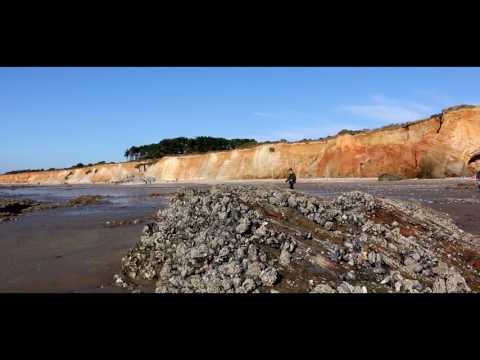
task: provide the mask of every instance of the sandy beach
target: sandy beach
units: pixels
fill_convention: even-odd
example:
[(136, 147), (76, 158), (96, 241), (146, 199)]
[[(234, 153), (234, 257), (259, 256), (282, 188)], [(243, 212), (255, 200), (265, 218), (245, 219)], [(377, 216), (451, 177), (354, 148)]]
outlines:
[[(104, 204), (89, 205), (79, 208), (65, 208), (40, 211), (21, 215), (14, 221), (0, 223), (0, 292), (122, 292), (112, 284), (112, 277), (120, 268), (120, 259), (139, 239), (142, 228), (160, 208), (167, 206), (167, 196), (183, 186), (206, 187), (225, 182), (199, 181), (194, 184), (190, 182), (168, 182), (149, 185), (85, 185), (63, 186), (0, 186), (0, 198), (13, 199), (31, 199), (41, 201), (65, 200), (84, 195), (96, 195), (105, 196), (107, 200)], [(471, 178), (389, 181), (383, 183), (371, 178), (351, 179), (299, 179), (296, 190), (324, 197), (333, 197), (342, 192), (357, 190), (364, 191), (375, 196), (417, 201), (438, 210), (448, 213), (460, 228), (480, 238), (480, 223), (477, 218), (480, 205), (480, 194)], [(287, 187), (283, 180), (268, 180), (228, 181), (233, 183), (260, 184)]]

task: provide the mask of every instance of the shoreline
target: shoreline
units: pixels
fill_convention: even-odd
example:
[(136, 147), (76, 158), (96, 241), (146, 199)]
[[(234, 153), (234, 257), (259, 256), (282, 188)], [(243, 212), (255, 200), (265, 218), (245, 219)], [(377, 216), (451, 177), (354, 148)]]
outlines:
[[(210, 179), (180, 180), (176, 181), (172, 180), (168, 180), (158, 181), (147, 184), (143, 182), (107, 183), (48, 183), (40, 184), (18, 183), (0, 183), (0, 188), (44, 187), (66, 187), (89, 186), (97, 186), (101, 187), (108, 186), (140, 186), (151, 187), (157, 185), (196, 184), (208, 185), (244, 183), (284, 183), (286, 179), (269, 178), (264, 179), (242, 179), (214, 180)], [(462, 177), (430, 178), (409, 178), (400, 180), (386, 181), (379, 181), (377, 177), (343, 177), (339, 178), (335, 177), (321, 177), (297, 178), (297, 184), (302, 183), (338, 183), (361, 182), (396, 183), (403, 183), (411, 181), (425, 182), (460, 181), (475, 181), (475, 176), (464, 176)]]
[[(112, 285), (113, 274), (120, 272), (121, 259), (139, 240), (144, 226), (159, 209), (169, 206), (166, 197), (185, 185), (197, 186), (203, 188), (220, 183), (259, 184), (287, 187), (283, 179), (264, 180), (240, 181), (165, 182), (147, 185), (80, 184), (76, 185), (33, 185), (9, 187), (3, 187), (4, 192), (15, 197), (27, 196), (37, 200), (74, 198), (81, 195), (111, 195), (109, 203), (73, 208), (55, 209), (24, 214), (15, 222), (0, 223), (0, 293), (11, 292), (121, 292)], [(294, 190), (321, 197), (330, 198), (355, 190), (369, 193), (376, 197), (416, 201), (423, 205), (448, 214), (461, 229), (472, 234), (480, 241), (480, 223), (478, 219), (478, 210), (480, 203), (480, 195), (471, 178), (425, 179), (419, 180), (384, 181), (368, 178), (354, 179), (323, 178), (319, 179), (300, 179)]]

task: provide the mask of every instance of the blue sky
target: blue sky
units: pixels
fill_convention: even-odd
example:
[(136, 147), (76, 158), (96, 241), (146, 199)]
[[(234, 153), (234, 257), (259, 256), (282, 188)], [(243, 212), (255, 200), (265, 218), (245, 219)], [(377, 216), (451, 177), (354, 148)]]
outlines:
[(0, 172), (29, 168), (67, 167), (79, 162), (122, 161), (125, 149), (131, 146), (157, 142), (164, 138), (182, 136), (211, 136), (253, 138), (264, 140), (315, 138), (334, 134), (344, 128), (352, 129), (373, 128), (396, 122), (412, 121), (440, 112), (443, 108), (459, 104), (480, 104), (480, 68), (0, 68)]

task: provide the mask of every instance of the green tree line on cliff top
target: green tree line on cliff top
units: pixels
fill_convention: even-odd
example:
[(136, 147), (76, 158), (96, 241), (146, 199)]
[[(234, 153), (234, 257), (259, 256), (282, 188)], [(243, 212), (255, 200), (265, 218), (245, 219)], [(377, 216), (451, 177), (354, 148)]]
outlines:
[(54, 168), (42, 169), (44, 168), (38, 169), (27, 169), (17, 170), (6, 172), (5, 171), (4, 175), (11, 175), (24, 173), (31, 172), (53, 171), (64, 170), (79, 169), (77, 168), (89, 167), (98, 165), (109, 164), (114, 164), (114, 162), (110, 162), (108, 163), (105, 161), (99, 161), (101, 162), (84, 164), (83, 163), (79, 163), (70, 167), (64, 168)]
[(158, 143), (139, 146), (133, 146), (125, 151), (124, 156), (129, 160), (159, 159), (165, 156), (204, 153), (211, 151), (216, 151), (229, 150), (253, 146), (258, 144), (255, 139), (229, 139), (213, 137), (201, 136), (200, 137), (190, 138), (182, 137), (163, 139)]

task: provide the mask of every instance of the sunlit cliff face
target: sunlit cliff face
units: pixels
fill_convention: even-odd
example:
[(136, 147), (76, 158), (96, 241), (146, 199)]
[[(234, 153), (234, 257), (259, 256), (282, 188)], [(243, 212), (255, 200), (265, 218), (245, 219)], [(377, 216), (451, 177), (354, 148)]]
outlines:
[(51, 171), (0, 176), (0, 183), (49, 184), (115, 183), (134, 181), (142, 181), (146, 178), (157, 181), (254, 179), (285, 178), (289, 168), (293, 168), (298, 178), (331, 177), (377, 177), (385, 173), (407, 177), (431, 177), (435, 178), (471, 175), (474, 169), (479, 169), (478, 161), (473, 165), (469, 163), (476, 154), (480, 154), (480, 106), (446, 111), (437, 116), (401, 127), (394, 127), (351, 135), (345, 134), (328, 140), (299, 143), (282, 143), (262, 145), (252, 148), (195, 155), (162, 158), (155, 163), (139, 168), (139, 162), (100, 165), (78, 169)]

